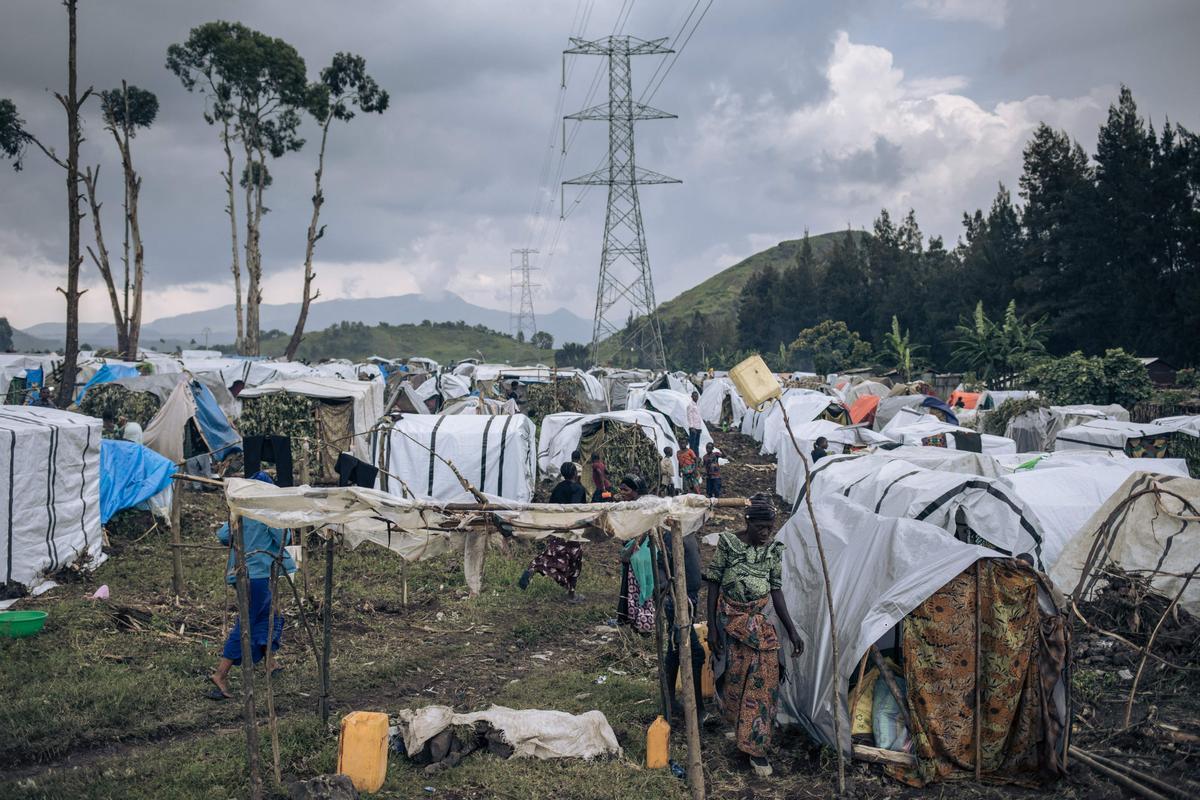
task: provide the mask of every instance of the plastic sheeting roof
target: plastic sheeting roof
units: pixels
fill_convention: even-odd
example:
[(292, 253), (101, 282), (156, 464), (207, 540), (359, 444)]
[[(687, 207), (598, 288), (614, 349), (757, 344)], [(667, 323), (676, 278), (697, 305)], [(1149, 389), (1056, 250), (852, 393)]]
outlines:
[(283, 392), (321, 399), (340, 400), (350, 400), (353, 404), (353, 435), (352, 446), (348, 448), (359, 460), (371, 462), (370, 444), (367, 434), (382, 415), (384, 402), (384, 384), (380, 381), (349, 381), (332, 378), (311, 377), (274, 382), (255, 387), (248, 387), (242, 391), (240, 398), (253, 398)]
[(730, 398), (733, 426), (740, 426), (743, 417), (747, 410), (747, 406), (730, 379), (726, 377), (717, 377), (706, 382), (698, 403), (703, 418), (708, 425), (716, 425), (720, 423), (724, 400), (727, 396)]
[[(629, 410), (636, 410), (647, 407), (664, 415), (677, 427), (687, 430), (687, 408), (691, 401), (690, 395), (671, 389), (659, 389), (651, 391), (634, 390), (629, 393)], [(713, 441), (706, 424), (701, 429), (698, 455), (704, 455), (707, 443)]]
[(119, 511), (135, 507), (161, 492), (173, 483), (171, 476), (177, 471), (175, 465), (167, 458), (142, 445), (122, 440), (102, 439), (101, 444), (100, 489), (101, 521), (104, 525)]
[(1115, 420), (1100, 419), (1060, 430), (1055, 438), (1055, 450), (1090, 449), (1124, 450), (1127, 440), (1144, 437), (1169, 435), (1175, 431), (1171, 428), (1152, 424), (1137, 424)]
[[(548, 415), (542, 421), (538, 446), (538, 462), (540, 470), (545, 474), (554, 474), (561, 464), (571, 460), (571, 453), (578, 448), (585, 427), (603, 420), (610, 420), (636, 426), (649, 438), (653, 440), (659, 453), (669, 446), (675, 449), (678, 445), (669, 422), (663, 414), (647, 409), (605, 412), (594, 414), (562, 413)], [(675, 473), (679, 470), (676, 461)]]

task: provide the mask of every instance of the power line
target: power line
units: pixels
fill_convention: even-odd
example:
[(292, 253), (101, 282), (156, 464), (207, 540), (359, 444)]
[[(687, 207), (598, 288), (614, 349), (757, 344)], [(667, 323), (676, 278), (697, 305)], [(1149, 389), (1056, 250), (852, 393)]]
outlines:
[(685, 39), (681, 45), (679, 46), (659, 81), (649, 93), (642, 102), (650, 102), (669, 74), (671, 70), (677, 61), (713, 4), (715, 0), (708, 0), (707, 4)]

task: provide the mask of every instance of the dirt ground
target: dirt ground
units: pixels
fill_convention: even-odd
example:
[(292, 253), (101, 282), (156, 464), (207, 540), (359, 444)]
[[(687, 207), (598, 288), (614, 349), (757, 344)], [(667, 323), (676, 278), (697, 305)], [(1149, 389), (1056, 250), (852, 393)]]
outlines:
[[(337, 719), (352, 710), (396, 711), (437, 702), (468, 712), (496, 703), (513, 707), (605, 712), (624, 750), (624, 757), (591, 763), (508, 761), (478, 754), (433, 778), (393, 753), (382, 798), (683, 798), (687, 787), (667, 770), (643, 770), (646, 728), (658, 713), (653, 639), (611, 629), (620, 570), (615, 544), (587, 545), (580, 587), (585, 602), (568, 605), (559, 587), (539, 576), (522, 592), (516, 582), (536, 548), (523, 545), (489, 553), (482, 596), (468, 599), (459, 558), (450, 557), (401, 568), (398, 558), (370, 546), (335, 556), (332, 718), (326, 726), (314, 715), (318, 692), (314, 655), (290, 591), (281, 602), (288, 621), (275, 700), (280, 720), (280, 768), (285, 782), (335, 771)], [(110, 530), (110, 560), (94, 572), (19, 606), (48, 610), (48, 628), (37, 637), (0, 643), (0, 798), (218, 798), (246, 796), (245, 754), (238, 702), (211, 702), (202, 696), (233, 612), (233, 593), (222, 584), (223, 552), (193, 547), (185, 551), (186, 592), (178, 603), (170, 594), (171, 567), (167, 534), (142, 514), (126, 514)], [(1184, 670), (1149, 662), (1127, 729), (1122, 719), (1131, 681), (1120, 671), (1137, 669), (1138, 652), (1076, 626), (1073, 743), (1171, 782), (1191, 796), (1200, 796), (1200, 657), (1184, 620), (1167, 658)], [(835, 796), (834, 758), (801, 735), (788, 733), (779, 742), (774, 778), (757, 780), (719, 729), (703, 732), (704, 766), (710, 798), (814, 798)], [(851, 764), (848, 797), (1113, 798), (1127, 796), (1118, 786), (1074, 762), (1067, 778), (1041, 790), (959, 783), (912, 789), (888, 779), (875, 765)], [(774, 463), (758, 455), (756, 443), (737, 434), (717, 434), (717, 442), (731, 462), (723, 472), (726, 496), (774, 493)], [(216, 544), (212, 533), (227, 513), (219, 493), (186, 493), (183, 538), (188, 545)], [(1097, 626), (1126, 631), (1139, 645), (1149, 628), (1144, 607), (1117, 599), (1083, 611)], [(315, 629), (324, 563), (313, 554), (298, 588), (307, 621)], [(703, 532), (735, 529), (741, 516), (722, 510)], [(271, 779), (271, 749), (264, 724), (262, 750), (269, 790), (287, 796)], [(111, 588), (108, 602), (88, 598), (101, 583)], [(673, 735), (673, 757), (683, 764), (682, 735)]]

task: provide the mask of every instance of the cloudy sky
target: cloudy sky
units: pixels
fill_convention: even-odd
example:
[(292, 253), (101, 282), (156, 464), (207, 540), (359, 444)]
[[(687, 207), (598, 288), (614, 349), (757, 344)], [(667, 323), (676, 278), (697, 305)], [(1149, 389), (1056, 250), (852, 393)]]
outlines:
[[(166, 48), (205, 20), (234, 19), (296, 45), (313, 76), (341, 49), (360, 53), (393, 100), (386, 114), (360, 117), (331, 131), (326, 173), (325, 237), (318, 245), (316, 272), (323, 299), (450, 290), (481, 306), (508, 308), (510, 249), (541, 248), (538, 306), (592, 314), (605, 202), (602, 189), (566, 192), (567, 220), (559, 225), (559, 180), (592, 171), (606, 151), (604, 124), (584, 123), (563, 160), (551, 145), (561, 130), (558, 116), (584, 106), (602, 59), (576, 56), (566, 90), (560, 92), (561, 53), (572, 30), (594, 39), (611, 33), (625, 7), (624, 33), (646, 38), (675, 36), (689, 12), (707, 13), (651, 101), (680, 118), (639, 124), (638, 164), (683, 179), (683, 184), (644, 188), (643, 213), (660, 302), (759, 249), (803, 233), (869, 226), (881, 207), (900, 214), (913, 207), (925, 231), (957, 240), (962, 210), (988, 204), (999, 180), (1015, 187), (1022, 146), (1039, 120), (1067, 130), (1093, 151), (1097, 127), (1123, 81), (1159, 127), (1165, 116), (1200, 130), (1200, 4), (1192, 0), (804, 0), (577, 0), (205, 0), (81, 0), (79, 59), (81, 85), (108, 89), (125, 80), (158, 93), (159, 122), (135, 141), (135, 158), (144, 180), (142, 214), (148, 271), (146, 320), (232, 302), (219, 141), (201, 117), (202, 105), (163, 66)], [(66, 239), (62, 172), (33, 151), (21, 173), (0, 167), (0, 313), (19, 327), (61, 318)], [(62, 149), (65, 122), (50, 92), (65, 87), (65, 13), (50, 0), (5, 0), (0, 8), (0, 97), (13, 98), (32, 132)], [(298, 301), (315, 150), (315, 125), (308, 123), (310, 146), (275, 163), (263, 238), (266, 302)], [(101, 163), (109, 244), (119, 241), (119, 160), (93, 103), (88, 109), (84, 162)], [(84, 268), (83, 319), (110, 321), (106, 296), (90, 261)], [(635, 86), (640, 92), (662, 58), (648, 55), (634, 61)]]

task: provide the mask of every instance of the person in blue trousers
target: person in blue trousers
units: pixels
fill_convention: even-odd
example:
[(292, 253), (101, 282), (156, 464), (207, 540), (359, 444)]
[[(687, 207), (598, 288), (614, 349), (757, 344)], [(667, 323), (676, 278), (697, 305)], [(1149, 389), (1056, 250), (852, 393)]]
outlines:
[[(249, 613), (251, 628), (251, 662), (256, 664), (265, 657), (268, 644), (274, 652), (280, 647), (283, 625), (283, 615), (276, 614), (274, 620), (270, 619), (271, 599), (270, 577), (272, 563), (281, 556), (281, 567), (290, 574), (296, 572), (296, 564), (284, 548), (288, 542), (288, 532), (245, 517), (242, 524), (249, 583)], [(228, 681), (231, 668), (242, 663), (240, 614), (225, 642), (221, 658), (215, 671), (209, 678), (215, 687), (208, 694), (209, 698), (217, 701), (231, 698)], [(226, 580), (231, 586), (236, 583), (235, 554), (231, 546), (227, 564)], [(229, 523), (224, 523), (216, 533), (222, 544), (231, 545), (231, 534)], [(269, 483), (275, 483), (266, 472), (258, 472), (252, 478)]]

